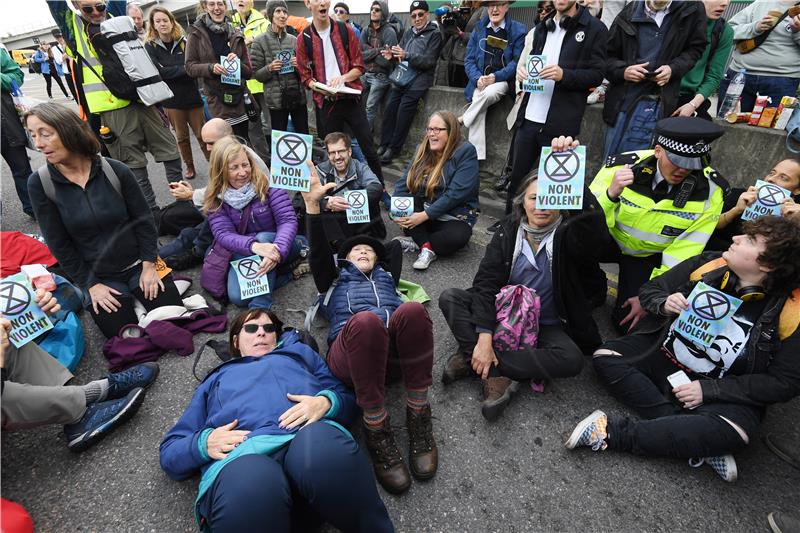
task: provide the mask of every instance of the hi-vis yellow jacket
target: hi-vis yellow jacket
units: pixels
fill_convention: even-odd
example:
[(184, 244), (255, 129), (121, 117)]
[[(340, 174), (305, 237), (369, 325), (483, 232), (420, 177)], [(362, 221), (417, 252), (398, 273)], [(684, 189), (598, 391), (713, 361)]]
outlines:
[[(238, 11), (235, 10), (231, 18), (233, 26), (243, 28), (242, 33), (246, 39), (254, 39), (268, 30), (270, 23), (256, 8), (251, 10), (246, 23), (242, 23), (241, 17)], [(248, 89), (252, 94), (264, 93), (263, 84), (254, 78), (246, 81)]]
[(606, 194), (615, 173), (624, 166), (617, 161), (603, 168), (596, 176), (590, 186), (605, 214), (605, 219), (610, 233), (624, 254), (639, 257), (649, 256), (658, 253), (662, 253), (662, 264), (651, 272), (651, 279), (683, 261), (701, 253), (715, 228), (723, 206), (723, 189), (718, 185), (716, 172), (710, 167), (703, 168), (702, 175), (695, 171), (696, 185), (684, 207), (676, 207), (671, 198), (654, 201), (651, 183), (656, 171), (656, 160), (651, 149), (622, 155), (632, 167), (635, 176), (633, 184), (624, 189), (618, 201), (612, 201)]

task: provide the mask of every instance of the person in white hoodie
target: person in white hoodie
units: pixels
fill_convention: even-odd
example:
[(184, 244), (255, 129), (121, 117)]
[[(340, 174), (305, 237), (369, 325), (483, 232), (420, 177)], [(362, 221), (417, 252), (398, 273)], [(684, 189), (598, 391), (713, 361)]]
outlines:
[(738, 43), (752, 39), (759, 46), (747, 53), (743, 53), (735, 46), (727, 73), (720, 84), (719, 91), (720, 97), (724, 96), (730, 83), (739, 70), (746, 69), (745, 84), (741, 99), (741, 112), (753, 111), (756, 95), (767, 96), (771, 99), (770, 106), (777, 107), (783, 96), (796, 96), (800, 82), (800, 6), (796, 6), (796, 0), (757, 0), (730, 19), (729, 23), (734, 31), (734, 42)]

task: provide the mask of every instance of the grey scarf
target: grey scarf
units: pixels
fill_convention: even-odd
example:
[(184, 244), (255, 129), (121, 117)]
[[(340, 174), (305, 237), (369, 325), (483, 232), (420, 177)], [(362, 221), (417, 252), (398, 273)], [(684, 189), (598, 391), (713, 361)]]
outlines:
[(563, 219), (560, 213), (554, 222), (544, 227), (537, 227), (529, 225), (525, 221), (521, 221), (521, 226), (525, 234), (526, 239), (537, 251), (541, 242), (560, 225)]
[(219, 34), (224, 34), (228, 35), (230, 30), (230, 25), (227, 16), (222, 23), (217, 23), (213, 21), (208, 13), (202, 15), (201, 19), (202, 24), (206, 26), (211, 32)]
[(227, 188), (224, 193), (223, 197), (223, 201), (235, 209), (240, 210), (244, 209), (256, 196), (257, 193), (252, 183), (252, 182), (238, 189)]

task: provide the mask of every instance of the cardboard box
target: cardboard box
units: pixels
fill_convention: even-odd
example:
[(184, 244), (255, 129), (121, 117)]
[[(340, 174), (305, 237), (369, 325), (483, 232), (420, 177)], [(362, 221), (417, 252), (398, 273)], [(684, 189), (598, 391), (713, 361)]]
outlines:
[(793, 113), (798, 110), (795, 108), (784, 108), (779, 117), (775, 120), (774, 129), (785, 130), (791, 117)]
[(771, 128), (776, 115), (777, 109), (778, 108), (768, 107), (764, 109), (757, 125), (760, 127)]
[(758, 125), (761, 115), (769, 101), (769, 96), (758, 96), (755, 101), (755, 103), (748, 124), (754, 126)]

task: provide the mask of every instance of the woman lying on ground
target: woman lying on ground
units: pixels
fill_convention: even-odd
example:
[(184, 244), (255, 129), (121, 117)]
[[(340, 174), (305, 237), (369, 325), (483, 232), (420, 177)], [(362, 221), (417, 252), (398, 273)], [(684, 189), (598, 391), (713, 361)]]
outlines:
[(364, 434), (377, 479), (386, 490), (393, 493), (402, 493), (410, 487), (411, 478), (394, 439), (385, 405), (385, 386), (388, 361), (399, 362), (406, 391), (406, 424), (408, 429), (411, 471), (416, 479), (425, 480), (434, 477), (438, 466), (438, 452), (432, 433), (431, 410), (427, 394), (432, 381), (433, 343), (432, 322), (425, 308), (418, 302), (403, 303), (396, 290), (399, 272), (393, 277), (386, 269), (387, 250), (378, 240), (366, 235), (351, 237), (340, 245), (337, 266), (327, 237), (320, 212), (320, 200), (335, 187), (335, 183), (321, 185), (316, 169), (312, 166), (311, 191), (303, 194), (307, 215), (311, 270), (318, 291), (325, 295), (324, 311), (330, 323), (327, 360), (332, 373), (355, 391), (356, 401), (363, 411)]
[[(602, 342), (597, 327), (591, 315), (592, 306), (583, 291), (581, 280), (581, 267), (592, 254), (592, 231), (604, 220), (593, 195), (585, 187), (583, 207), (579, 212), (537, 208), (538, 179), (535, 172), (523, 182), (513, 204), (512, 214), (503, 220), (488, 246), (471, 288), (467, 289), (449, 288), (440, 295), (439, 306), (459, 345), (459, 350), (448, 359), (442, 377), (443, 382), (448, 384), (476, 373), (483, 379), (484, 398), (481, 414), (492, 421), (501, 415), (521, 380), (541, 381), (578, 375), (583, 366), (583, 352), (590, 353)], [(493, 335), (497, 327), (496, 296), (508, 285), (520, 285), (534, 290), (540, 301), (538, 339), (536, 346), (514, 351), (498, 351), (493, 344)], [(552, 141), (553, 151), (562, 151), (579, 146), (571, 137), (560, 137)]]
[[(789, 401), (800, 393), (800, 253), (800, 224), (790, 219), (767, 216), (743, 225), (744, 234), (735, 237), (727, 252), (707, 252), (685, 261), (642, 286), (639, 294), (643, 307), (651, 313), (632, 334), (605, 343), (594, 355), (594, 366), (599, 377), (622, 403), (634, 409), (644, 420), (608, 416), (599, 409), (578, 424), (565, 446), (590, 446), (595, 450), (612, 449), (644, 455), (690, 458), (693, 466), (707, 462), (727, 481), (735, 481), (738, 472), (732, 453), (744, 448), (755, 436), (768, 405)], [(688, 296), (699, 281), (743, 301), (736, 311), (725, 320), (708, 347), (690, 339), (675, 317), (689, 307)], [(667, 378), (683, 370), (689, 382), (675, 386)], [(705, 313), (719, 313), (724, 304), (719, 294)]]
[(351, 435), (342, 425), (350, 424), (357, 414), (353, 395), (330, 371), (318, 353), (301, 341), (296, 331), (284, 328), (274, 312), (261, 309), (242, 311), (231, 323), (230, 347), (233, 358), (210, 372), (198, 387), (183, 415), (164, 437), (160, 446), (160, 464), (171, 479), (184, 480), (198, 472), (202, 472), (195, 515), (204, 531), (313, 531), (323, 520), (344, 532), (392, 532), (394, 528), (378, 493), (366, 459)]

